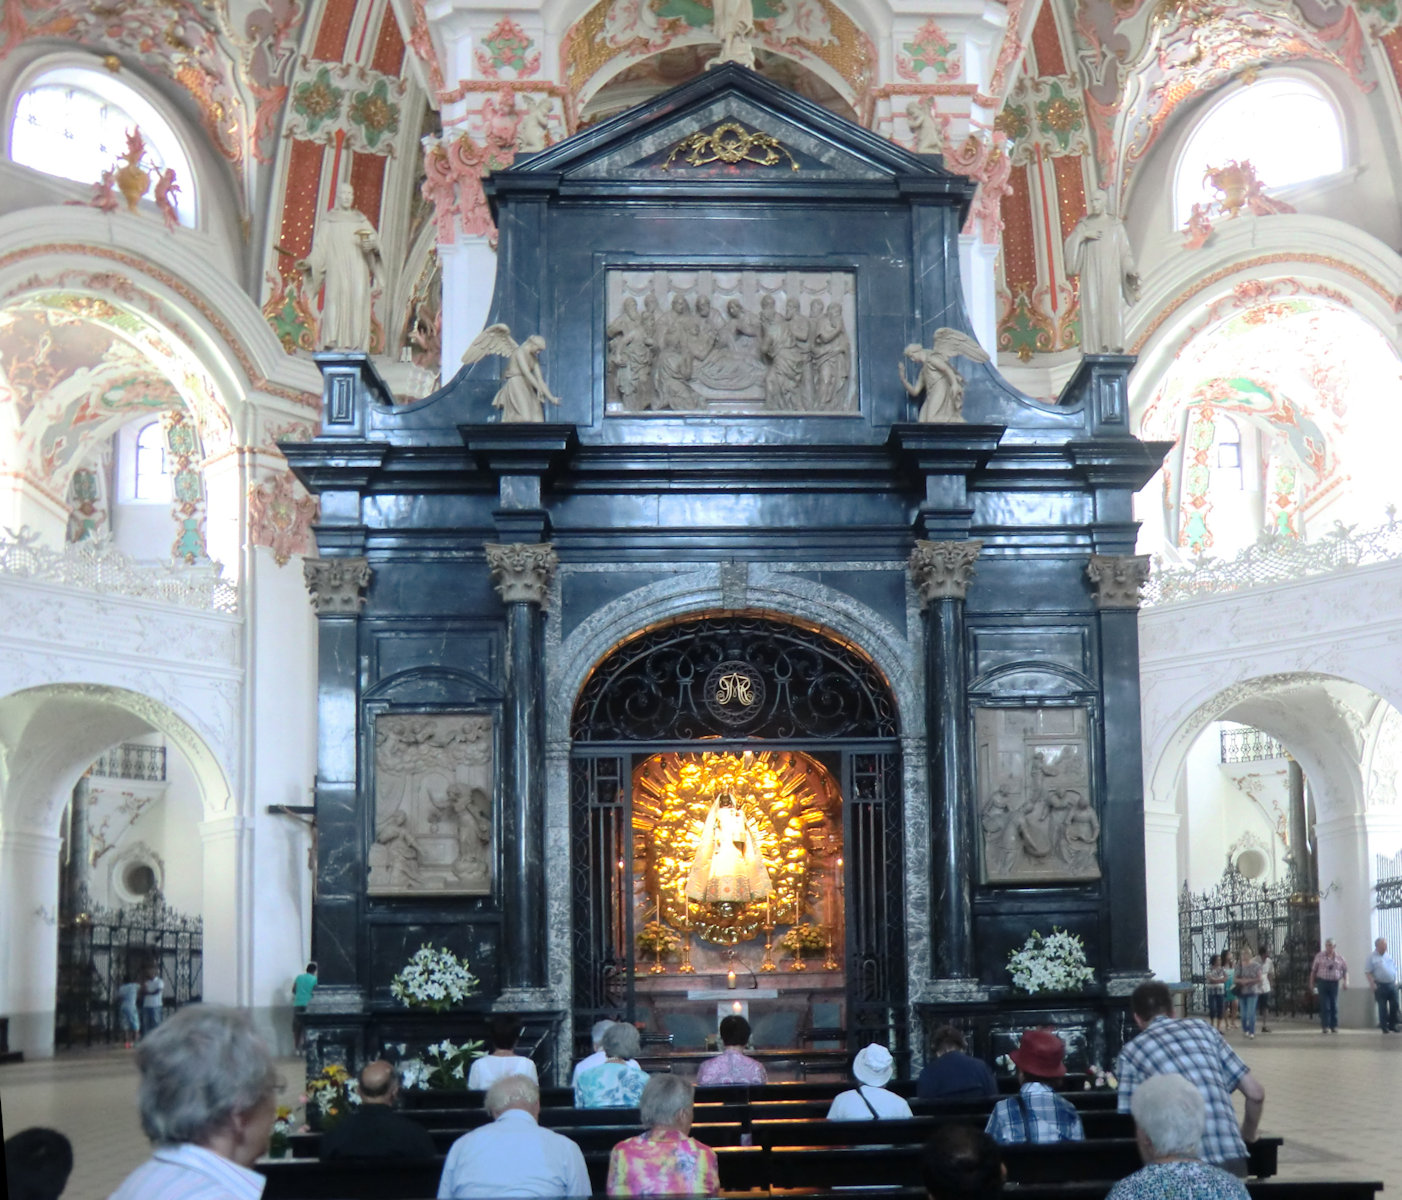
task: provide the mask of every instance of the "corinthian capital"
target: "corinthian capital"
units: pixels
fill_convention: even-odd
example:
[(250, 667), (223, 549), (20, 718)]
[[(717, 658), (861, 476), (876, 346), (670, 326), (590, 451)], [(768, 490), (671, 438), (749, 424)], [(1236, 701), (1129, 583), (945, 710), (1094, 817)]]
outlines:
[(363, 557), (339, 557), (335, 558), (304, 558), (303, 563), (304, 580), (309, 591), (312, 605), (316, 614), (357, 614), (365, 601), (365, 590), (370, 582), (372, 571), (367, 559)]
[(542, 605), (559, 559), (549, 543), (531, 544), (510, 544), (488, 544), (484, 546), (494, 585), (504, 603), (531, 603)]
[(916, 542), (909, 561), (912, 578), (920, 597), (922, 609), (935, 600), (951, 599), (964, 600), (983, 544), (981, 540), (957, 541), (922, 541)]
[(1137, 609), (1140, 605), (1140, 588), (1147, 582), (1150, 571), (1150, 556), (1124, 556), (1092, 555), (1087, 566), (1087, 574), (1095, 588), (1095, 600), (1097, 609)]

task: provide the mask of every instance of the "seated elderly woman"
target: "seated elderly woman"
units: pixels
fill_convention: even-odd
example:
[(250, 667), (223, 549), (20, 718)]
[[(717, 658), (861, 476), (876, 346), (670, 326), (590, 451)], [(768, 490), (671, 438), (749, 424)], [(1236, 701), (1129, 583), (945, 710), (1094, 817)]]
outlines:
[(1181, 1074), (1154, 1075), (1134, 1088), (1131, 1103), (1140, 1155), (1146, 1166), (1114, 1185), (1106, 1200), (1246, 1200), (1249, 1194), (1243, 1182), (1219, 1167), (1201, 1161), (1201, 1145), (1206, 1125), (1206, 1105), (1198, 1088)]
[(197, 1197), (201, 1200), (259, 1200), (265, 1180), (250, 1167), (266, 1151), (276, 1113), (275, 1097), (279, 1083), (269, 1049), (255, 1033), (246, 1013), (209, 1005), (195, 1005), (182, 1009), (141, 1040), (135, 1055), (140, 1076), (139, 1105), (142, 1128), (154, 1146), (152, 1158), (129, 1175), (109, 1200), (148, 1200), (152, 1197)]
[(712, 1149), (689, 1137), (693, 1110), (693, 1089), (689, 1083), (671, 1074), (659, 1074), (648, 1079), (640, 1100), (640, 1117), (648, 1132), (617, 1144), (611, 1152), (607, 1185), (608, 1196), (714, 1195), (719, 1187), (717, 1157)]
[(574, 1084), (575, 1106), (581, 1108), (631, 1108), (637, 1106), (649, 1078), (635, 1060), (641, 1049), (639, 1034), (633, 1025), (619, 1022), (605, 1031), (602, 1040), (602, 1049), (606, 1057), (602, 1063), (580, 1073)]

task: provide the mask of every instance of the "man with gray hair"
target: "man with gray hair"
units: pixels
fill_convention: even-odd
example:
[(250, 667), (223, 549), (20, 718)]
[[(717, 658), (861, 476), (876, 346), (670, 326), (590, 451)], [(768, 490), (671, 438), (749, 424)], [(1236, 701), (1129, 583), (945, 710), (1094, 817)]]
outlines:
[(1220, 1168), (1201, 1161), (1201, 1150), (1206, 1124), (1206, 1105), (1200, 1090), (1182, 1075), (1170, 1073), (1150, 1077), (1135, 1089), (1131, 1103), (1140, 1155), (1146, 1166), (1118, 1183), (1108, 1194), (1107, 1200), (1246, 1200), (1248, 1192), (1241, 1180)]
[(459, 1138), (448, 1152), (437, 1195), (442, 1200), (482, 1197), (580, 1197), (590, 1195), (592, 1190), (582, 1151), (574, 1141), (538, 1125), (539, 1087), (526, 1076), (514, 1074), (497, 1079), (486, 1092), (485, 1106), (494, 1121)]
[(155, 1148), (151, 1159), (129, 1175), (109, 1200), (260, 1200), (265, 1178), (249, 1168), (267, 1149), (276, 1111), (275, 1098), (279, 1083), (269, 1049), (255, 1033), (246, 1013), (210, 1005), (195, 1005), (179, 1011), (140, 1042), (135, 1055), (140, 1076), (139, 1105), (142, 1127)]
[(591, 1041), (593, 1052), (581, 1060), (574, 1067), (571, 1079), (571, 1088), (577, 1083), (580, 1074), (584, 1071), (602, 1064), (607, 1057), (602, 1048), (603, 1042), (603, 1035), (614, 1022), (604, 1018), (594, 1023), (591, 1030)]

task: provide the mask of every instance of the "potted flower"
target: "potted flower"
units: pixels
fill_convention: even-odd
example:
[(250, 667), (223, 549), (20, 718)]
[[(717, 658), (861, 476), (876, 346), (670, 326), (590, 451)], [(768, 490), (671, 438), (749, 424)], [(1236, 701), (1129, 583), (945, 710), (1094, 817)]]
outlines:
[(1117, 1077), (1110, 1071), (1092, 1063), (1087, 1069), (1084, 1090), (1117, 1090), (1118, 1086)]
[(1088, 965), (1082, 938), (1054, 926), (1051, 935), (1042, 935), (1037, 930), (1032, 931), (1021, 948), (1010, 953), (1008, 967), (1015, 989), (1026, 995), (1053, 992), (1079, 992), (1094, 980), (1094, 971)]
[(807, 969), (803, 959), (804, 952), (822, 949), (827, 945), (827, 936), (823, 927), (804, 922), (793, 926), (782, 935), (778, 943), (780, 947), (791, 952), (795, 958), (789, 968), (793, 971), (803, 971)]
[(273, 1159), (285, 1158), (288, 1154), (293, 1126), (292, 1109), (286, 1106), (278, 1106), (270, 1135), (267, 1156)]
[(409, 1008), (425, 1008), (435, 1012), (442, 1012), (459, 1005), (477, 991), (479, 980), (469, 971), (467, 962), (446, 949), (437, 949), (425, 943), (392, 979), (390, 989), (392, 996)]
[(347, 1068), (340, 1064), (332, 1064), (323, 1068), (319, 1074), (308, 1081), (306, 1090), (307, 1104), (308, 1121), (324, 1131), (332, 1127), (359, 1104), (359, 1096)]
[(676, 951), (680, 944), (680, 938), (668, 927), (660, 921), (654, 920), (647, 923), (636, 936), (637, 948), (643, 953), (653, 953), (654, 962), (648, 973), (657, 974), (665, 972), (665, 968), (662, 964), (662, 956)]

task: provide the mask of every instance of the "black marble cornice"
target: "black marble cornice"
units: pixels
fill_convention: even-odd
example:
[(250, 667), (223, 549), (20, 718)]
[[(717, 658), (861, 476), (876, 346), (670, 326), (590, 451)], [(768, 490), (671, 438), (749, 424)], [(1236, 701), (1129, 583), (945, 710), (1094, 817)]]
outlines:
[(278, 448), (287, 460), (296, 477), (313, 493), (330, 490), (364, 489), (380, 471), (390, 450), (387, 444), (361, 441), (319, 440), (308, 442), (279, 442)]
[(1144, 486), (1159, 468), (1174, 444), (1166, 441), (1142, 441), (1132, 438), (1092, 439), (1067, 444), (1065, 450), (1078, 477), (1096, 489), (1108, 487), (1136, 490)]
[(973, 472), (985, 465), (995, 453), (1005, 432), (1005, 426), (995, 425), (911, 423), (893, 425), (886, 446), (905, 467), (917, 474)]
[(559, 487), (580, 492), (684, 492), (738, 490), (768, 492), (892, 491), (899, 481), (892, 458), (882, 446), (842, 444), (809, 444), (778, 446), (654, 445), (582, 445), (570, 465), (569, 476), (560, 480)]
[(577, 428), (572, 424), (552, 424), (498, 423), (460, 424), (458, 430), (465, 446), (480, 470), (495, 475), (537, 475), (548, 480), (568, 462), (578, 447)]

